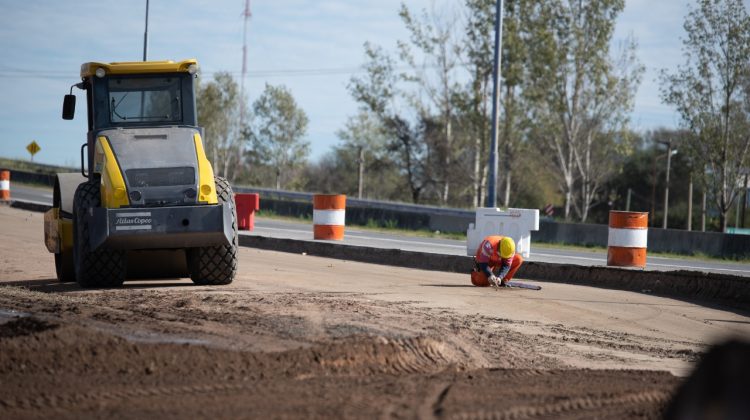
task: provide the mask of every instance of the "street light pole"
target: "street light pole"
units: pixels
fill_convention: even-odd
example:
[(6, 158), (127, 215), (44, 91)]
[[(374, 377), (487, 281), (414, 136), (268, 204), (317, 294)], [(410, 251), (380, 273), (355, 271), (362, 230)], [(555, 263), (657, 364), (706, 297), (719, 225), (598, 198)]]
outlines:
[(499, 98), (499, 89), (501, 69), (500, 68), (501, 62), (502, 34), (503, 4), (503, 0), (496, 0), (495, 31), (494, 65), (493, 78), (493, 100), (491, 124), (491, 140), (489, 166), (488, 195), (487, 207), (496, 207), (497, 202), (496, 195), (497, 186), (498, 156), (498, 133), (497, 128), (498, 124)]

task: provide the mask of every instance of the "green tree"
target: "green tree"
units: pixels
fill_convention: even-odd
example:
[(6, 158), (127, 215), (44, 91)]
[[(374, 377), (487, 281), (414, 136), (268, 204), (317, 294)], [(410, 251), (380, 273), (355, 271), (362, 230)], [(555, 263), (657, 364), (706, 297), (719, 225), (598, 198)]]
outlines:
[[(485, 189), (487, 178), (490, 126), (494, 40), (495, 0), (466, 0), (465, 39), (465, 61), (468, 65), (470, 80), (459, 98), (464, 128), (471, 135), (473, 187), (475, 197), (474, 206), (482, 206), (485, 198)], [(501, 181), (499, 185), (504, 185), (503, 204), (508, 207), (511, 201), (512, 173), (518, 170), (520, 162), (516, 158), (523, 139), (526, 109), (521, 92), (526, 60), (526, 49), (522, 35), (520, 17), (525, 4), (525, 0), (504, 1), (504, 10), (501, 64), (501, 91), (499, 135), (500, 173)]]
[(306, 160), (310, 151), (310, 144), (304, 140), (308, 123), (308, 118), (306, 114), (297, 104), (290, 91), (285, 87), (266, 84), (263, 93), (253, 104), (253, 112), (249, 132), (251, 144), (250, 158), (254, 165), (272, 170), (276, 190), (280, 189), (293, 179), (293, 174)]
[[(512, 174), (520, 168), (518, 159), (523, 133), (528, 122), (526, 118), (527, 106), (521, 94), (521, 86), (524, 80), (526, 70), (527, 50), (522, 35), (520, 18), (523, 8), (526, 7), (526, 0), (506, 1), (504, 12), (503, 34), (501, 66), (502, 70), (502, 125), (499, 129), (500, 137), (500, 146), (503, 151), (501, 162), (505, 187), (503, 204), (510, 207), (511, 193), (513, 182)], [(519, 175), (518, 180), (522, 181), (523, 177)]]
[(204, 83), (198, 83), (196, 90), (196, 102), (198, 117), (198, 125), (204, 128), (204, 141), (206, 152), (213, 165), (215, 173), (232, 180), (239, 174), (238, 165), (244, 144), (248, 141), (240, 124), (241, 101), (245, 100), (241, 96), (236, 82), (229, 72), (217, 72), (212, 80)]
[(470, 139), (473, 207), (480, 207), (484, 205), (487, 179), (487, 150), (489, 150), (491, 99), (493, 62), (492, 58), (494, 45), (493, 41), (495, 0), (466, 0), (466, 21), (465, 30), (466, 48), (465, 52), (470, 76), (470, 80), (466, 88), (458, 98), (460, 102), (459, 107), (465, 130)]
[[(436, 182), (441, 184), (438, 192), (439, 200), (443, 205), (447, 204), (450, 196), (452, 176), (456, 169), (455, 164), (456, 156), (460, 150), (455, 144), (456, 138), (454, 123), (456, 116), (455, 98), (460, 88), (459, 84), (462, 44), (457, 37), (458, 33), (455, 29), (457, 19), (453, 10), (446, 8), (440, 11), (434, 8), (429, 12), (425, 10), (416, 17), (403, 2), (399, 14), (410, 35), (409, 43), (399, 42), (400, 59), (409, 66), (409, 73), (402, 75), (405, 81), (415, 83), (418, 89), (408, 96), (409, 101), (424, 121), (429, 120), (434, 126), (430, 133), (427, 146), (431, 149), (430, 157), (435, 161), (429, 163), (435, 168)], [(421, 60), (416, 60), (415, 49)]]
[(342, 158), (347, 157), (351, 160), (357, 163), (357, 197), (361, 199), (364, 195), (365, 191), (365, 177), (368, 166), (373, 167), (367, 163), (373, 163), (384, 158), (384, 154), (386, 141), (383, 128), (379, 121), (370, 113), (366, 112), (361, 112), (355, 116), (349, 118), (343, 130), (337, 131), (337, 136), (341, 139), (343, 144), (337, 148), (339, 154)]
[(631, 40), (616, 61), (611, 58), (609, 49), (616, 18), (625, 5), (623, 0), (582, 1), (578, 0), (548, 0), (529, 4), (522, 10), (525, 42), (528, 46), (528, 73), (523, 88), (526, 99), (531, 102), (531, 116), (534, 122), (532, 135), (543, 156), (549, 156), (558, 173), (561, 191), (565, 197), (565, 218), (569, 220), (571, 207), (576, 211), (581, 221), (585, 221), (589, 210), (599, 195), (604, 181), (611, 175), (611, 162), (618, 152), (626, 151), (628, 137), (623, 135), (628, 122), (627, 117), (644, 68), (635, 59), (635, 42)]
[(740, 192), (739, 185), (743, 168), (749, 166), (750, 127), (750, 20), (742, 0), (699, 0), (696, 8), (690, 10), (685, 20), (684, 26), (687, 36), (683, 41), (683, 50), (687, 61), (674, 72), (662, 71), (662, 98), (665, 103), (675, 106), (682, 119), (684, 128), (693, 134), (685, 145), (698, 167), (702, 166), (706, 169), (699, 172), (701, 181), (719, 211), (721, 228), (726, 231), (727, 215)]
[(371, 113), (379, 122), (387, 139), (385, 149), (402, 175), (409, 190), (412, 202), (419, 203), (425, 188), (432, 182), (428, 174), (429, 165), (427, 163), (424, 136), (425, 121), (418, 116), (416, 122), (411, 122), (398, 111), (397, 99), (402, 98), (404, 93), (398, 87), (399, 78), (396, 73), (394, 60), (380, 48), (369, 43), (364, 44), (367, 61), (364, 66), (365, 75), (351, 78), (348, 88), (353, 98), (360, 103), (361, 110)]

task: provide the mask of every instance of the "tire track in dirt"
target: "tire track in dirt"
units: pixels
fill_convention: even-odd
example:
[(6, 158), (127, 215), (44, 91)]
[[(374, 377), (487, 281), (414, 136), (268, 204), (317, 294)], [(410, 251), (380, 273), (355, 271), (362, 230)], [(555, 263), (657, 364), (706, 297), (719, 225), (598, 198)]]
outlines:
[(553, 403), (515, 406), (507, 409), (495, 411), (480, 411), (460, 413), (449, 416), (450, 419), (465, 420), (485, 419), (502, 420), (511, 420), (553, 416), (557, 417), (562, 415), (574, 413), (580, 415), (593, 410), (599, 410), (615, 406), (653, 404), (662, 405), (666, 404), (670, 397), (669, 393), (662, 391), (644, 391), (608, 397), (585, 397), (575, 398)]
[(441, 417), (443, 413), (443, 409), (442, 405), (453, 384), (453, 380), (449, 382), (439, 382), (430, 386), (430, 389), (417, 410), (417, 414), (420, 419), (425, 419), (437, 417)]
[[(518, 330), (535, 337), (538, 343), (543, 343), (543, 347), (554, 348), (558, 351), (573, 354), (581, 353), (571, 346), (588, 346), (590, 351), (597, 353), (604, 357), (610, 352), (637, 354), (650, 357), (679, 360), (691, 363), (697, 361), (708, 345), (696, 342), (651, 337), (649, 336), (589, 328), (585, 327), (567, 326), (560, 324), (548, 324), (532, 321), (517, 321), (506, 319), (488, 318), (487, 324), (493, 323), (501, 328), (511, 326)], [(611, 356), (614, 361), (616, 356)]]

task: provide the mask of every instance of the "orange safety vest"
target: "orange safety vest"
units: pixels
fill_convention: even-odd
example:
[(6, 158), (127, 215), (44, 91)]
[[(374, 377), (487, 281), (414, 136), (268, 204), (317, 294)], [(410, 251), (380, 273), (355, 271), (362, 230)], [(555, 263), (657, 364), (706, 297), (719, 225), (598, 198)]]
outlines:
[(480, 244), (475, 255), (475, 259), (477, 263), (485, 263), (492, 267), (497, 267), (503, 265), (512, 263), (515, 253), (509, 259), (502, 259), (499, 254), (500, 243), (504, 236), (498, 235), (492, 235), (484, 238), (484, 239)]

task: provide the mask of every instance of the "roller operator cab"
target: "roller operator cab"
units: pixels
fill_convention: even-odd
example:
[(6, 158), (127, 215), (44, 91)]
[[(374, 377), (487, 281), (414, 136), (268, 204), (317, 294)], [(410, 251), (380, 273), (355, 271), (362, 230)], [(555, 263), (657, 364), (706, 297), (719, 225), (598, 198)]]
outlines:
[(198, 65), (195, 59), (178, 62), (168, 61), (105, 63), (87, 62), (80, 67), (81, 82), (72, 86), (63, 103), (63, 119), (74, 119), (76, 99), (72, 88), (81, 89), (85, 94), (88, 129), (86, 142), (81, 146), (81, 172), (57, 174), (53, 197), (53, 208), (45, 214), (45, 240), (48, 250), (54, 254), (57, 274), (59, 281), (77, 281), (82, 287), (109, 287), (121, 285), (126, 278), (182, 277), (189, 276), (197, 284), (227, 284), (233, 281), (237, 267), (236, 250), (238, 241), (233, 194), (227, 180), (215, 176), (205, 153), (200, 128), (197, 123), (194, 87)]

